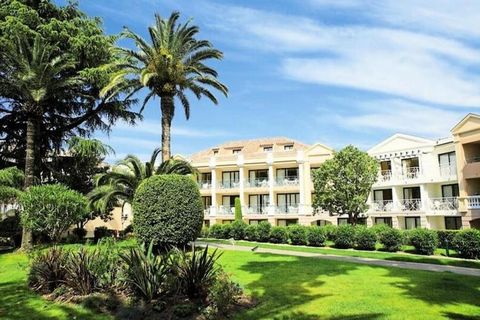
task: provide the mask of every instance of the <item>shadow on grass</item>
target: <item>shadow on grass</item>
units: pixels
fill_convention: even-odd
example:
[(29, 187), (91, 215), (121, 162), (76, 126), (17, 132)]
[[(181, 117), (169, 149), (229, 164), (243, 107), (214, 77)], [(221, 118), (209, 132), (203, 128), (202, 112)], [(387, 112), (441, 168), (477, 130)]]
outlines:
[(326, 317), (322, 317), (315, 315), (309, 315), (302, 312), (293, 312), (293, 313), (279, 317), (274, 317), (273, 320), (372, 320), (381, 318), (384, 315), (379, 313), (365, 314), (361, 314), (348, 316), (342, 315), (343, 316)]

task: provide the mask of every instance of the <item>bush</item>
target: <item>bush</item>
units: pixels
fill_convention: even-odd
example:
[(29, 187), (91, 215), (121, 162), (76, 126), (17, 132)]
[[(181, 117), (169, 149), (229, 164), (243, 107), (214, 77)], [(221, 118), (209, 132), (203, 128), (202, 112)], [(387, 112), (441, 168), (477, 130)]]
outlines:
[(99, 255), (97, 251), (88, 251), (85, 247), (81, 247), (78, 252), (69, 254), (65, 268), (66, 273), (65, 278), (64, 285), (73, 290), (76, 294), (83, 295), (87, 295), (94, 292), (99, 286), (98, 278), (93, 271), (93, 264), (99, 259)]
[(307, 235), (306, 233), (307, 241), (309, 246), (317, 246), (315, 247), (325, 246), (325, 241), (326, 243), (327, 237), (326, 231), (324, 228), (316, 226), (311, 226), (307, 228)]
[(335, 237), (334, 244), (335, 242), (335, 247), (340, 248), (351, 248), (354, 246), (355, 242), (355, 228), (351, 225), (339, 225), (335, 233)]
[(232, 229), (232, 224), (228, 223), (227, 223), (220, 225), (222, 226), (220, 230), (221, 230), (221, 239), (228, 239), (232, 238), (232, 233), (233, 227)]
[(415, 251), (420, 254), (429, 255), (433, 254), (438, 245), (438, 238), (437, 234), (434, 230), (422, 229), (415, 229), (410, 231), (408, 235), (409, 239), (409, 242), (415, 247)]
[(235, 220), (238, 221), (242, 221), (242, 210), (240, 198), (235, 198)]
[(90, 267), (91, 267), (92, 271), (98, 279), (99, 285), (104, 288), (110, 288), (116, 284), (117, 276), (120, 270), (121, 265), (120, 260), (120, 251), (114, 238), (104, 238), (99, 241), (96, 249), (97, 257)]
[(248, 225), (245, 230), (245, 238), (251, 241), (258, 241), (258, 230), (257, 225)]
[(75, 228), (72, 230), (72, 234), (79, 240), (83, 240), (87, 234), (87, 230), (83, 228)]
[(155, 245), (163, 247), (172, 245), (177, 246), (183, 246), (196, 239), (200, 234), (204, 218), (200, 193), (197, 185), (190, 177), (173, 174), (168, 175), (156, 175), (144, 180), (137, 189), (134, 196), (133, 205), (133, 225), (134, 231), (139, 240), (149, 244), (152, 240)]
[(362, 250), (375, 250), (375, 248), (377, 240), (377, 235), (374, 230), (371, 229), (366, 227), (360, 226), (359, 225), (356, 229), (355, 236), (356, 248)]
[(227, 315), (233, 305), (237, 302), (239, 298), (243, 293), (241, 287), (237, 283), (233, 282), (225, 272), (222, 271), (218, 272), (215, 280), (209, 292), (208, 296), (208, 300), (210, 301), (215, 313), (219, 319), (224, 319)]
[(209, 229), (209, 236), (216, 239), (222, 239), (223, 237), (223, 225), (221, 224), (213, 224)]
[(334, 243), (337, 230), (337, 226), (330, 224), (321, 227), (325, 232), (328, 241), (333, 241)]
[(108, 227), (102, 226), (100, 227), (96, 227), (94, 230), (94, 243), (98, 243), (99, 240), (105, 238), (109, 237), (113, 237), (115, 231), (107, 228)]
[(480, 231), (473, 229), (466, 230), (462, 230), (456, 234), (453, 240), (453, 246), (458, 252), (462, 257), (467, 258), (473, 259), (480, 258)]
[(380, 239), (380, 235), (384, 232), (388, 231), (392, 228), (388, 225), (384, 224), (375, 224), (370, 228), (376, 235), (378, 240)]
[(449, 248), (452, 248), (452, 245), (455, 235), (461, 231), (457, 230), (438, 230), (435, 232), (437, 232), (439, 243), (438, 247), (441, 248), (446, 248), (447, 244), (448, 241), (448, 244)]
[(22, 234), (22, 228), (20, 222), (20, 217), (18, 215), (14, 216), (8, 217), (1, 221), (0, 222), (0, 237), (10, 238), (13, 242), (14, 242), (15, 246), (20, 246)]
[(81, 194), (62, 185), (55, 184), (53, 185), (46, 185), (34, 186), (30, 188), (20, 196), (19, 200), (23, 209), (21, 217), (22, 225), (28, 229), (33, 231), (45, 233), (54, 241), (58, 241), (64, 232), (65, 232), (74, 224), (85, 219), (87, 215), (87, 199)]
[(296, 225), (290, 225), (288, 228), (288, 233), (291, 244), (296, 245), (307, 245), (306, 228), (303, 226), (299, 225), (295, 224)]
[(59, 247), (52, 247), (52, 248), (37, 253), (31, 257), (30, 268), (27, 282), (29, 287), (35, 291), (42, 293), (51, 293), (58, 287), (65, 282), (66, 276), (66, 266), (68, 259), (68, 253)]
[(392, 228), (389, 228), (384, 230), (380, 233), (378, 235), (379, 242), (381, 243), (386, 251), (393, 252), (401, 250), (402, 246), (404, 242), (404, 236), (401, 230), (396, 229)]
[(236, 240), (243, 240), (245, 236), (245, 230), (247, 226), (247, 225), (244, 221), (240, 220), (235, 220), (231, 225), (231, 230), (230, 235)]
[(269, 222), (261, 221), (257, 226), (257, 241), (264, 242), (268, 242), (269, 240), (270, 235), (271, 225)]
[(274, 243), (288, 243), (288, 235), (287, 228), (282, 226), (275, 226), (271, 228), (269, 242)]
[(210, 228), (206, 226), (203, 226), (201, 232), (201, 237), (204, 238), (208, 238), (210, 235)]

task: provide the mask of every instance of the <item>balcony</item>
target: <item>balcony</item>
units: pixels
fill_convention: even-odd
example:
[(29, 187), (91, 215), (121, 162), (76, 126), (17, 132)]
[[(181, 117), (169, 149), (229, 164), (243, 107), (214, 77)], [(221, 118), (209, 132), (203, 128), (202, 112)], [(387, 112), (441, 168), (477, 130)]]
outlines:
[(470, 209), (480, 209), (480, 196), (468, 196), (467, 198), (466, 196), (467, 208)]
[(394, 207), (394, 205), (393, 200), (376, 200), (372, 202), (371, 206), (371, 210), (375, 212), (389, 212), (393, 211)]
[(198, 182), (198, 185), (200, 189), (205, 190), (210, 189), (212, 185), (211, 181), (205, 180), (207, 181), (202, 181)]
[(379, 182), (387, 182), (391, 180), (392, 180), (392, 174), (391, 170), (382, 170), (379, 172), (378, 181)]
[(440, 198), (433, 198), (429, 199), (429, 209), (436, 212), (455, 211), (457, 211), (458, 207), (458, 198), (456, 197), (444, 197)]
[(448, 178), (455, 178), (457, 175), (457, 169), (455, 165), (440, 165), (439, 169), (440, 175), (441, 177)]
[(297, 176), (287, 176), (283, 177), (277, 177), (275, 183), (276, 186), (298, 186), (299, 184), (299, 177)]
[(419, 178), (420, 174), (420, 168), (418, 167), (408, 167), (404, 169), (401, 177), (405, 180), (413, 180)]
[(234, 215), (235, 211), (235, 207), (233, 206), (226, 205), (222, 205), (218, 207), (217, 212), (218, 215)]
[(264, 214), (268, 214), (269, 208), (269, 206), (265, 205), (249, 205), (249, 206), (242, 208), (245, 212), (244, 213), (248, 215), (255, 215)]
[(257, 178), (253, 179), (247, 179), (245, 182), (245, 188), (268, 188), (269, 184), (269, 180), (266, 178)]
[(240, 186), (240, 181), (219, 181), (218, 185), (219, 189), (232, 189), (239, 188)]
[(399, 207), (401, 211), (406, 212), (412, 212), (421, 211), (422, 209), (422, 203), (421, 199), (404, 199), (399, 201), (400, 206)]
[(275, 206), (275, 210), (274, 210), (276, 214), (298, 214), (299, 212), (299, 205), (297, 204), (291, 204), (289, 205), (285, 204), (281, 204), (283, 205), (279, 205)]

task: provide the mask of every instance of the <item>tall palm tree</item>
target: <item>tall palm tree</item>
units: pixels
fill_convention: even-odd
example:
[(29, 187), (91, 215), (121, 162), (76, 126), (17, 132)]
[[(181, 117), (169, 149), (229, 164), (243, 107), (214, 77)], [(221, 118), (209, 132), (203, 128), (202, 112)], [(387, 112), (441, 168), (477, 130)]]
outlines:
[(170, 157), (171, 152), (170, 145), (170, 131), (175, 109), (174, 101), (177, 97), (184, 109), (185, 115), (188, 121), (190, 114), (190, 103), (186, 92), (191, 92), (199, 99), (204, 96), (217, 105), (219, 101), (209, 89), (214, 88), (227, 96), (228, 88), (217, 79), (218, 74), (214, 69), (205, 65), (205, 61), (211, 59), (221, 60), (224, 54), (213, 47), (209, 41), (194, 38), (199, 31), (199, 27), (190, 25), (190, 20), (183, 24), (177, 23), (179, 12), (173, 12), (168, 19), (164, 19), (159, 15), (155, 14), (155, 25), (148, 28), (150, 39), (150, 43), (128, 29), (123, 32), (124, 36), (133, 40), (139, 50), (119, 49), (125, 58), (126, 63), (120, 65), (120, 70), (112, 79), (109, 85), (101, 93), (121, 91), (127, 88), (133, 89), (132, 94), (143, 88), (148, 88), (149, 92), (144, 100), (141, 112), (152, 97), (159, 97), (162, 120), (162, 160), (166, 162)]
[[(25, 182), (24, 186), (25, 190), (35, 183), (35, 171), (36, 159), (35, 145), (38, 140), (38, 129), (41, 123), (44, 110), (50, 100), (54, 97), (58, 98), (62, 93), (67, 92), (73, 87), (77, 87), (83, 82), (78, 76), (72, 75), (70, 71), (74, 68), (75, 64), (67, 53), (59, 55), (53, 53), (41, 36), (37, 36), (31, 45), (26, 38), (18, 38), (15, 47), (1, 53), (0, 58), (1, 62), (0, 83), (3, 92), (8, 92), (10, 97), (16, 97), (14, 104), (16, 108), (20, 109), (27, 119), (26, 130)], [(28, 249), (31, 245), (31, 232), (23, 230), (22, 249)]]
[(157, 148), (153, 152), (150, 161), (143, 163), (136, 156), (130, 155), (123, 159), (108, 172), (98, 175), (95, 179), (96, 188), (90, 192), (88, 196), (91, 209), (99, 211), (105, 216), (113, 206), (120, 205), (131, 204), (135, 191), (143, 180), (154, 175), (165, 174), (178, 174), (183, 175), (196, 174), (197, 170), (186, 161), (177, 159), (171, 159), (164, 161), (156, 168), (155, 165), (157, 158), (162, 150)]

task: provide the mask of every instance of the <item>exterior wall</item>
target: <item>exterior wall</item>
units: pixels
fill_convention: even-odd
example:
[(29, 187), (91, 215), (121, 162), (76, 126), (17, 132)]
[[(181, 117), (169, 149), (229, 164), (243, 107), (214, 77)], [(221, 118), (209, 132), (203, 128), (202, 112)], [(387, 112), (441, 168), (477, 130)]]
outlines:
[(94, 238), (94, 232), (95, 228), (100, 227), (107, 227), (108, 229), (120, 231), (124, 230), (127, 226), (131, 224), (132, 216), (132, 211), (130, 205), (126, 204), (122, 212), (122, 207), (117, 207), (113, 209), (112, 214), (112, 219), (106, 222), (99, 218), (94, 219), (89, 221), (85, 226), (87, 233), (86, 238)]

